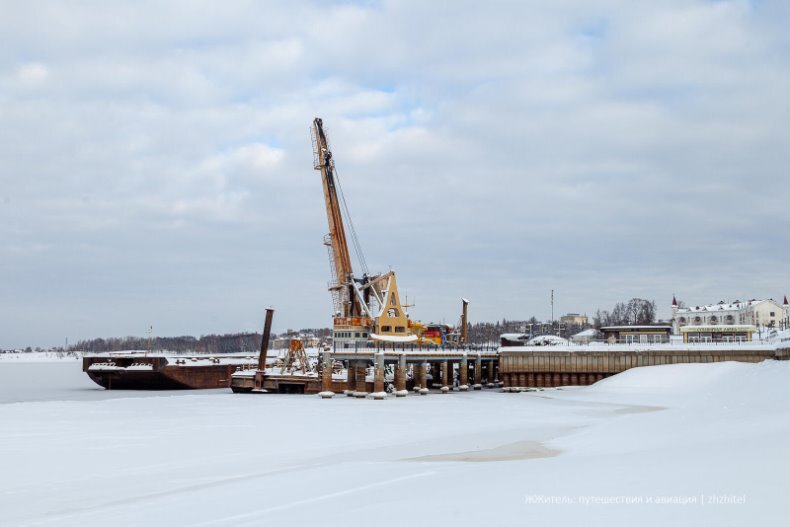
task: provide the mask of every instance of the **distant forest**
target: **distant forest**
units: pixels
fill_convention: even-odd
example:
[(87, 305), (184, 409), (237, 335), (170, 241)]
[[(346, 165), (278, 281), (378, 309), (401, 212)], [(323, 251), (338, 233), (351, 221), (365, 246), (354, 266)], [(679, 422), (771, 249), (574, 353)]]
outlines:
[[(214, 354), (229, 353), (258, 353), (262, 337), (262, 333), (235, 333), (220, 335), (208, 335), (197, 338), (192, 336), (164, 337), (152, 337), (150, 346), (153, 351), (162, 350), (167, 351)], [(69, 350), (95, 352), (103, 352), (133, 350), (145, 350), (149, 348), (149, 339), (145, 337), (112, 337), (110, 338), (98, 338), (79, 341), (73, 345), (69, 346)], [(296, 333), (309, 333), (322, 338), (327, 337), (330, 333), (329, 328), (309, 328), (294, 332), (284, 333), (278, 336), (287, 336)], [(272, 334), (271, 338), (275, 339), (278, 335)]]
[[(177, 352), (187, 352), (216, 354), (223, 353), (246, 352), (254, 353), (259, 350), (262, 335), (258, 333), (236, 333), (238, 334), (215, 335), (202, 336), (198, 338), (191, 336), (165, 337), (155, 337), (151, 339), (150, 346), (152, 350), (163, 350)], [(149, 348), (149, 339), (145, 337), (129, 337), (98, 338), (80, 341), (70, 346), (70, 350), (76, 350), (92, 352), (102, 352), (132, 350), (145, 350)]]
[[(215, 354), (230, 353), (257, 353), (260, 348), (262, 333), (237, 333), (221, 335), (208, 335), (197, 338), (192, 336), (166, 337), (152, 337), (150, 346), (153, 351), (162, 351)], [(551, 333), (551, 324), (542, 324), (534, 320), (514, 321), (504, 320), (493, 323), (486, 322), (469, 325), (469, 343), (497, 343), (502, 333), (528, 331), (532, 322), (534, 334)], [(69, 346), (70, 351), (107, 352), (131, 350), (146, 350), (149, 346), (148, 337), (112, 337), (83, 340)], [(320, 338), (325, 338), (331, 335), (330, 328), (309, 328), (277, 335), (271, 335), (273, 339), (279, 336), (285, 337), (299, 333), (315, 335)], [(570, 329), (563, 326), (562, 332)]]

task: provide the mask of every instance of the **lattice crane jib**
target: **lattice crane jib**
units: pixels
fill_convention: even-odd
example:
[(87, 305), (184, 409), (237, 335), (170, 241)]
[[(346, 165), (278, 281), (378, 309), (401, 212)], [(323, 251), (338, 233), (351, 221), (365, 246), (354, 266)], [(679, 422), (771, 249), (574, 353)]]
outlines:
[(334, 161), (326, 133), (321, 118), (315, 118), (311, 129), (314, 169), (321, 172), (329, 230), (329, 234), (324, 240), (329, 256), (331, 268), (331, 281), (328, 288), (332, 294), (335, 313), (339, 312), (341, 317), (357, 317), (363, 314), (362, 302), (356, 296), (354, 283), (353, 270), (346, 233), (344, 214), (349, 224), (356, 253), (365, 272), (366, 267), (356, 234), (353, 228), (337, 175)]

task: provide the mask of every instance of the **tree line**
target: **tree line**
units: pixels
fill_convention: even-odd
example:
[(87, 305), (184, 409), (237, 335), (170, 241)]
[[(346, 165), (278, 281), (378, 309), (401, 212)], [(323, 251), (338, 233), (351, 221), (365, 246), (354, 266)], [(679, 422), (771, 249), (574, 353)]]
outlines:
[(645, 325), (654, 323), (656, 320), (656, 302), (653, 300), (649, 300), (638, 298), (633, 298), (627, 302), (618, 302), (611, 311), (599, 310), (596, 313), (596, 327), (614, 326), (623, 325)]
[[(638, 298), (634, 298), (626, 302), (619, 302), (610, 310), (598, 310), (588, 326), (561, 324), (558, 320), (542, 322), (533, 316), (528, 319), (470, 323), (468, 327), (469, 343), (478, 344), (498, 342), (502, 333), (525, 333), (535, 335), (553, 334), (567, 338), (589, 327), (597, 328), (618, 325), (640, 325), (651, 324), (656, 321), (656, 301)], [(220, 335), (206, 335), (198, 338), (191, 336), (167, 337), (153, 337), (150, 343), (151, 349), (178, 352), (217, 354), (224, 353), (257, 353), (260, 348), (262, 333), (235, 333)], [(112, 337), (83, 340), (69, 346), (69, 350), (75, 350), (93, 352), (106, 352), (132, 350), (145, 350), (149, 348), (149, 341), (147, 337)], [(286, 337), (300, 333), (314, 335), (320, 339), (326, 339), (331, 336), (331, 328), (307, 328), (297, 331), (287, 331), (279, 336)]]
[[(154, 351), (161, 350), (176, 352), (205, 353), (209, 354), (232, 353), (242, 352), (257, 353), (260, 348), (262, 333), (235, 333), (220, 335), (207, 335), (197, 338), (193, 336), (159, 337), (153, 337), (150, 341), (150, 349)], [(68, 348), (72, 350), (76, 350), (92, 352), (108, 352), (132, 350), (149, 350), (149, 338), (129, 336), (124, 337), (97, 338), (79, 341)]]
[(469, 343), (484, 343), (498, 341), (501, 334), (506, 333), (526, 333), (534, 336), (550, 334), (568, 338), (585, 329), (593, 327), (597, 329), (608, 326), (633, 325), (648, 325), (656, 322), (657, 314), (656, 301), (639, 298), (633, 298), (624, 302), (617, 302), (611, 310), (597, 310), (595, 316), (591, 318), (588, 325), (574, 324), (561, 324), (559, 320), (549, 321), (540, 321), (534, 316), (524, 320), (505, 320), (494, 322), (482, 322), (469, 324)]
[[(149, 344), (149, 338), (135, 336), (100, 338), (81, 340), (69, 346), (69, 351), (109, 352), (135, 350), (148, 350), (161, 351), (216, 354), (227, 353), (259, 353), (263, 333), (253, 332), (242, 332), (221, 335), (211, 334), (198, 337), (190, 336), (162, 337), (152, 337)], [(331, 328), (304, 328), (296, 331), (290, 329), (278, 335), (273, 333), (269, 336), (273, 340), (279, 337), (291, 337), (300, 334), (311, 334), (321, 339), (325, 339), (331, 336)]]

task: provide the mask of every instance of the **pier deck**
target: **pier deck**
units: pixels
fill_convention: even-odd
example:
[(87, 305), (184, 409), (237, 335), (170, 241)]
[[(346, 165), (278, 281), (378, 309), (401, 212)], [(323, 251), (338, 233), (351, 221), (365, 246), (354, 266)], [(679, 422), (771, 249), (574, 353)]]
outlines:
[(757, 343), (721, 343), (717, 344), (637, 344), (633, 345), (617, 344), (597, 344), (580, 346), (524, 347), (502, 347), (499, 353), (500, 375), (506, 389), (512, 389), (574, 385), (588, 385), (631, 368), (682, 363), (704, 363), (730, 361), (747, 362), (759, 362), (770, 359), (783, 360), (790, 358), (790, 349), (778, 348), (774, 345)]
[(351, 396), (383, 398), (390, 384), (390, 392), (397, 396), (405, 396), (411, 391), (425, 395), (438, 388), (442, 393), (498, 387), (503, 387), (507, 391), (518, 391), (530, 388), (588, 385), (634, 367), (682, 363), (703, 363), (728, 361), (757, 362), (770, 359), (785, 360), (790, 359), (790, 349), (762, 343), (729, 343), (725, 344), (604, 344), (556, 346), (420, 349), (411, 347), (346, 349), (321, 352), (321, 373), (299, 377), (278, 375), (251, 370), (234, 373), (234, 391), (264, 391), (284, 393), (319, 393), (326, 397), (341, 393)]

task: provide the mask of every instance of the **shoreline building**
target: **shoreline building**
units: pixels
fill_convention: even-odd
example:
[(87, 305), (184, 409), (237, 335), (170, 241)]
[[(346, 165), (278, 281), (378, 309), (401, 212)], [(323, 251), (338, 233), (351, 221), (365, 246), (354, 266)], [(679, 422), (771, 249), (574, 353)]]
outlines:
[[(746, 340), (751, 340), (751, 332), (748, 327), (758, 328), (762, 327), (777, 328), (785, 328), (790, 327), (790, 305), (785, 295), (783, 305), (771, 299), (726, 302), (722, 301), (716, 304), (690, 307), (680, 307), (674, 296), (672, 300), (672, 326), (674, 334), (684, 334), (684, 339), (689, 338), (689, 334), (700, 334), (701, 338), (716, 340), (723, 339), (725, 335), (732, 336), (735, 326), (741, 327), (736, 338)], [(695, 327), (707, 329), (704, 331), (685, 329)]]
[(600, 331), (602, 332), (604, 341), (610, 344), (656, 344), (669, 343), (672, 326), (661, 324), (653, 324), (651, 325), (613, 326), (602, 327)]
[(586, 328), (590, 326), (589, 319), (587, 315), (583, 315), (576, 313), (569, 313), (565, 315), (560, 317), (560, 325), (567, 327), (572, 327), (576, 326)]
[(756, 329), (754, 325), (733, 325), (729, 326), (725, 325), (703, 325), (699, 326), (684, 326), (680, 328), (683, 340), (683, 343), (692, 343), (747, 342), (753, 341), (753, 334)]

